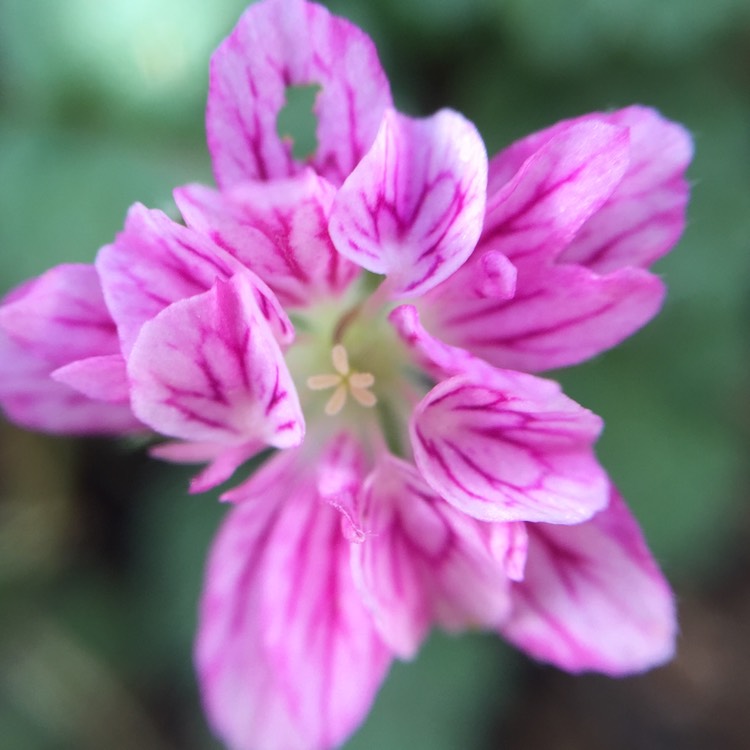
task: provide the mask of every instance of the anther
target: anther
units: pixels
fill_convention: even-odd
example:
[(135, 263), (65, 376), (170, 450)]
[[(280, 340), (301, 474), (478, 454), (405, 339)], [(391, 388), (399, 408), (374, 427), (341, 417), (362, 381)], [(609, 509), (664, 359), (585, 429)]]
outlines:
[(312, 390), (323, 390), (335, 388), (324, 409), (325, 413), (330, 416), (338, 414), (345, 406), (349, 392), (360, 405), (367, 408), (373, 407), (377, 402), (377, 397), (369, 389), (374, 385), (375, 379), (373, 373), (351, 371), (348, 358), (348, 354), (344, 346), (337, 343), (333, 348), (331, 354), (332, 365), (337, 372), (310, 376), (307, 380), (307, 386)]

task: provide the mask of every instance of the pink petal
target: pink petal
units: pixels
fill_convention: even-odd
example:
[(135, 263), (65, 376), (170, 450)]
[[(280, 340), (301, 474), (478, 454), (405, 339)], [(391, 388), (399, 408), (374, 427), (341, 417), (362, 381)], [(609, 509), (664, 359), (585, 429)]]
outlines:
[(54, 366), (61, 366), (76, 360), (94, 356), (119, 353), (119, 345), (114, 323), (105, 304), (96, 271), (92, 265), (72, 264), (54, 267), (39, 277), (27, 283), (0, 306), (0, 327), (18, 344)]
[(562, 262), (582, 264), (602, 274), (627, 266), (647, 267), (671, 249), (684, 230), (689, 187), (684, 175), (692, 157), (692, 141), (685, 129), (664, 119), (655, 110), (634, 106), (605, 116), (609, 123), (629, 128), (631, 157), (628, 169), (623, 179), (607, 202), (584, 225), (572, 243), (559, 258)]
[(372, 147), (346, 181), (335, 198), (329, 227), (334, 244), (341, 254), (372, 272), (388, 275), (394, 295), (416, 296), (439, 284), (466, 261), (479, 238), (485, 206), (487, 161), (484, 145), (475, 127), (456, 112), (443, 110), (429, 118), (417, 120), (388, 110)]
[(616, 676), (641, 671), (662, 663), (673, 656), (676, 628), (673, 597), (666, 582), (649, 552), (636, 522), (617, 493), (613, 491), (610, 506), (582, 525), (564, 527), (542, 524), (529, 526), (528, 560), (524, 580), (513, 586), (514, 614), (501, 630), (505, 636), (534, 657), (574, 672), (593, 670)]
[[(64, 265), (53, 268), (37, 278), (27, 282), (9, 294), (0, 308), (0, 403), (10, 419), (27, 428), (62, 434), (114, 434), (143, 429), (143, 425), (135, 418), (127, 405), (99, 403), (52, 379), (51, 373), (61, 367), (73, 366), (81, 359), (116, 356), (119, 346), (115, 326), (104, 303), (95, 268), (88, 265)], [(108, 399), (113, 395), (111, 391), (98, 394)]]
[(215, 441), (229, 447), (271, 445), (283, 449), (300, 443), (304, 432), (304, 423), (295, 389), (279, 348), (256, 302), (252, 282), (243, 275), (236, 275), (229, 281), (217, 281), (211, 290), (171, 305), (142, 327), (128, 360), (133, 410), (142, 420), (160, 433), (192, 441)]
[(201, 608), (196, 657), (205, 706), (216, 732), (234, 750), (321, 750), (338, 746), (364, 718), (390, 661), (390, 653), (378, 636), (359, 597), (350, 573), (350, 546), (339, 530), (339, 514), (316, 493), (315, 471), (309, 471), (297, 452), (289, 451), (274, 458), (263, 467), (246, 489), (250, 495), (229, 514), (214, 544), (209, 563)]
[(547, 259), (555, 257), (568, 245), (585, 221), (601, 207), (610, 196), (624, 175), (629, 159), (628, 130), (596, 120), (589, 120), (559, 128), (520, 164), (514, 176), (503, 183), (510, 164), (517, 166), (517, 152), (526, 155), (527, 149), (516, 147), (510, 157), (502, 154), (491, 161), (486, 218), (481, 243), (491, 243), (494, 249), (503, 253), (516, 265), (523, 262), (538, 263), (540, 255)]
[(0, 329), (0, 405), (9, 419), (25, 428), (57, 434), (89, 435), (94, 434), (120, 434), (143, 430), (144, 426), (135, 418), (128, 405), (107, 403), (90, 399), (67, 386), (54, 380), (49, 376), (54, 366), (27, 347), (17, 344)]
[(437, 296), (423, 301), (422, 307), (427, 327), (451, 345), (460, 347), (498, 367), (535, 372), (576, 364), (621, 342), (650, 320), (660, 310), (665, 290), (659, 278), (641, 269), (625, 268), (603, 276), (577, 265), (542, 265), (537, 268), (525, 267), (519, 277), (515, 295), (512, 300), (466, 299), (450, 306)]
[(151, 446), (149, 450), (150, 455), (159, 459), (175, 463), (202, 463), (206, 461), (211, 461), (226, 451), (225, 447), (210, 441), (201, 442), (195, 441), (168, 441)]
[(343, 535), (348, 541), (360, 543), (364, 540), (366, 535), (360, 521), (358, 504), (357, 500), (362, 482), (365, 460), (360, 442), (352, 435), (345, 432), (328, 441), (325, 457), (319, 466), (317, 489), (320, 498), (324, 500), (341, 514), (341, 527)]
[(608, 487), (606, 477), (591, 448), (601, 429), (601, 420), (563, 395), (556, 383), (520, 373), (487, 369), (485, 373), (459, 376), (441, 382), (416, 406), (411, 425), (411, 441), (417, 466), (432, 489), (461, 510), (478, 519), (490, 521), (546, 521), (551, 523), (574, 524), (587, 519), (608, 503)]
[(513, 298), (516, 290), (518, 270), (503, 253), (493, 250), (490, 244), (483, 244), (481, 251), (476, 251), (448, 280), (426, 295), (429, 300), (439, 299), (439, 306), (448, 305), (452, 307), (477, 300), (491, 299), (496, 301)]
[(390, 89), (373, 44), (366, 34), (346, 20), (332, 15), (322, 6), (297, 0), (268, 0), (248, 8), (229, 37), (222, 43), (212, 57), (207, 110), (207, 134), (217, 182), (223, 189), (251, 178), (265, 180), (289, 176), (299, 171), (302, 165), (292, 159), (292, 143), (277, 134), (277, 118), (285, 103), (287, 87), (314, 84), (322, 86), (313, 109), (318, 119), (317, 133), (318, 149), (309, 162), (317, 172), (339, 186), (372, 144), (384, 111), (391, 103)]
[(129, 399), (129, 384), (125, 361), (121, 354), (115, 354), (92, 357), (76, 361), (55, 370), (50, 374), (53, 379), (68, 386), (90, 398), (115, 403), (127, 403)]
[(525, 555), (525, 534), (522, 524), (488, 524), (477, 521), (455, 509), (435, 494), (411, 465), (388, 456), (367, 480), (362, 499), (362, 524), (367, 534), (366, 541), (352, 549), (355, 579), (385, 641), (401, 657), (412, 658), (434, 622), (451, 631), (472, 627), (497, 627), (509, 613), (509, 570), (516, 574), (522, 569)]
[(338, 254), (327, 233), (328, 217), (335, 189), (309, 169), (296, 177), (265, 182), (246, 182), (222, 193), (197, 185), (186, 186), (175, 191), (175, 199), (188, 225), (205, 234), (237, 258), (267, 283), (284, 306), (303, 306), (315, 301), (339, 295), (359, 274), (360, 268)]
[(210, 461), (209, 465), (190, 481), (190, 494), (206, 492), (229, 479), (239, 467), (257, 453), (257, 444), (253, 442), (239, 446), (226, 449)]
[(465, 350), (451, 346), (432, 336), (422, 326), (417, 308), (412, 305), (399, 305), (387, 317), (402, 340), (410, 349), (414, 359), (420, 368), (438, 380), (464, 373), (482, 373), (486, 368), (486, 364)]
[[(217, 279), (225, 279), (244, 269), (241, 263), (206, 237), (172, 221), (160, 211), (150, 210), (136, 203), (128, 213), (124, 229), (117, 237), (114, 243), (101, 249), (96, 262), (107, 304), (117, 324), (124, 355), (128, 356), (142, 325), (172, 303), (208, 291)], [(245, 271), (252, 284), (259, 305), (280, 344), (289, 344), (293, 338), (293, 328), (271, 291), (261, 280)]]
[(255, 443), (231, 447), (214, 442), (182, 441), (161, 443), (153, 446), (148, 450), (151, 456), (170, 462), (191, 464), (209, 462), (207, 466), (190, 481), (190, 493), (198, 493), (208, 491), (230, 478), (237, 469), (257, 452), (259, 446)]

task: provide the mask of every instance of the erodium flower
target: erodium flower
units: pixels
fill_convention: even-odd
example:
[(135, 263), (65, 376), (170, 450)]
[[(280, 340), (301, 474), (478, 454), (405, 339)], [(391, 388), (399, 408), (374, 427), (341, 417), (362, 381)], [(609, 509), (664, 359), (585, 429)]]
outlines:
[[(657, 313), (665, 290), (647, 267), (672, 247), (683, 230), (691, 143), (683, 129), (642, 106), (565, 121), (517, 142), (489, 161), (476, 127), (452, 110), (415, 120), (396, 111), (373, 44), (361, 30), (319, 6), (296, 0), (267, 0), (250, 7), (212, 58), (207, 114), (208, 140), (219, 190), (192, 184), (174, 192), (184, 225), (137, 204), (130, 210), (124, 229), (91, 265), (60, 266), (14, 291), (1, 306), (2, 402), (10, 418), (31, 428), (68, 433), (151, 431), (168, 439), (153, 450), (167, 460), (208, 463), (192, 482), (193, 492), (215, 487), (261, 450), (270, 454), (256, 474), (223, 494), (232, 507), (210, 554), (195, 652), (205, 706), (214, 729), (234, 750), (305, 750), (338, 746), (362, 721), (393, 657), (412, 658), (432, 626), (495, 630), (533, 656), (571, 671), (596, 670), (615, 676), (644, 670), (671, 657), (676, 632), (672, 597), (632, 517), (593, 454), (602, 420), (562, 394), (557, 384), (532, 373), (578, 363), (622, 341)], [(317, 149), (311, 158), (296, 160), (276, 124), (290, 86), (316, 84)]]

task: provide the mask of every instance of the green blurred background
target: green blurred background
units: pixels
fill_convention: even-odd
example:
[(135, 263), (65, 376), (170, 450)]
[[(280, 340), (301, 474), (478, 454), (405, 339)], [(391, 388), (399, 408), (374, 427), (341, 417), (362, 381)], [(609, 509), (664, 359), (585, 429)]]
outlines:
[[(396, 665), (366, 724), (346, 748), (432, 750), (467, 748), (744, 748), (750, 733), (750, 486), (747, 458), (750, 424), (750, 2), (737, 0), (353, 0), (327, 4), (364, 27), (376, 40), (400, 109), (419, 115), (450, 105), (477, 123), (491, 154), (517, 137), (562, 118), (641, 101), (686, 124), (696, 141), (688, 231), (677, 249), (657, 267), (671, 291), (662, 316), (619, 349), (560, 376), (569, 394), (606, 418), (599, 454), (636, 512), (657, 556), (678, 592), (682, 630), (676, 662), (646, 676), (616, 682), (596, 676), (573, 677), (530, 663), (490, 636), (433, 637), (413, 665)], [(206, 728), (199, 707), (190, 656), (203, 558), (223, 511), (213, 496), (186, 496), (187, 472), (150, 461), (134, 446), (112, 441), (70, 441), (29, 434), (0, 421), (0, 747), (12, 750), (206, 750), (219, 747)], [(0, 0), (0, 292), (60, 261), (89, 261), (120, 227), (130, 202), (168, 209), (173, 185), (211, 178), (202, 132), (208, 56), (245, 7), (240, 0)]]

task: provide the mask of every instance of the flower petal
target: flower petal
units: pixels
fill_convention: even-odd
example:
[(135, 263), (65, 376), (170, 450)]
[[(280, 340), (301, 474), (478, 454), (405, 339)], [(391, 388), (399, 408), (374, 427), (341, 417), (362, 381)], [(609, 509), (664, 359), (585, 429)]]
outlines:
[(480, 235), (486, 199), (487, 158), (483, 142), (473, 125), (456, 112), (444, 109), (427, 119), (413, 119), (388, 110), (373, 146), (346, 181), (335, 198), (329, 226), (333, 241), (340, 253), (370, 271), (388, 276), (394, 294), (398, 296), (417, 296), (438, 284), (459, 268), (471, 254)]
[[(0, 402), (10, 419), (27, 428), (62, 434), (114, 434), (144, 429), (127, 405), (99, 403), (52, 379), (51, 373), (61, 367), (72, 366), (91, 357), (119, 357), (119, 345), (115, 326), (104, 303), (97, 275), (93, 265), (60, 265), (12, 291), (0, 308)], [(98, 396), (117, 401), (123, 394), (106, 389), (103, 383)]]
[(344, 537), (351, 542), (362, 542), (366, 536), (359, 520), (358, 497), (364, 472), (364, 458), (361, 445), (351, 434), (343, 432), (328, 441), (324, 458), (319, 464), (317, 487), (318, 496), (341, 514), (341, 526)]
[(576, 526), (530, 525), (528, 557), (524, 580), (513, 586), (514, 612), (501, 630), (507, 638), (533, 656), (574, 672), (594, 670), (615, 676), (641, 671), (662, 663), (673, 655), (676, 625), (673, 598), (668, 586), (647, 548), (637, 523), (614, 489), (610, 505), (587, 522)]
[(297, 307), (307, 305), (316, 300), (338, 295), (350, 284), (360, 271), (359, 267), (341, 256), (332, 244), (327, 230), (328, 218), (335, 189), (309, 169), (296, 177), (268, 182), (246, 182), (222, 193), (199, 185), (189, 185), (175, 191), (175, 198), (182, 214), (189, 226), (207, 235), (265, 281), (285, 307)]
[(416, 407), (411, 424), (411, 441), (417, 466), (432, 489), (461, 510), (478, 519), (490, 521), (546, 521), (551, 523), (572, 524), (585, 520), (606, 505), (608, 498), (607, 480), (594, 455), (592, 445), (601, 430), (601, 420), (563, 395), (556, 383), (520, 373), (487, 369), (481, 378), (478, 374), (458, 376), (439, 383)]
[(546, 264), (535, 268), (525, 267), (519, 276), (514, 298), (507, 300), (466, 298), (463, 303), (445, 304), (438, 295), (420, 303), (428, 327), (443, 340), (454, 346), (460, 347), (498, 367), (535, 372), (576, 364), (619, 343), (649, 321), (660, 309), (665, 291), (660, 279), (647, 271), (635, 268), (624, 268), (603, 276), (579, 266)]
[(509, 613), (509, 570), (517, 574), (525, 556), (525, 533), (522, 524), (488, 524), (477, 521), (452, 507), (430, 489), (413, 466), (392, 457), (386, 457), (367, 481), (362, 497), (361, 522), (367, 536), (365, 541), (353, 548), (354, 575), (366, 604), (371, 609), (381, 636), (401, 658), (412, 658), (434, 622), (451, 631), (472, 627), (497, 627)]
[(481, 243), (492, 243), (493, 249), (503, 253), (516, 265), (523, 263), (538, 263), (540, 256), (548, 260), (555, 257), (568, 245), (582, 225), (610, 196), (624, 175), (629, 159), (629, 137), (627, 129), (608, 124), (600, 120), (588, 120), (561, 127), (522, 163), (513, 177), (503, 183), (509, 164), (516, 165), (518, 152), (525, 155), (527, 149), (517, 147), (511, 156), (501, 154), (491, 161), (487, 209)]
[(128, 370), (132, 386), (131, 394), (134, 412), (159, 433), (192, 441), (215, 441), (226, 446), (253, 445), (259, 448), (264, 444), (284, 448), (300, 444), (304, 431), (304, 423), (296, 392), (280, 351), (256, 302), (252, 282), (239, 273), (228, 281), (218, 280), (211, 290), (171, 305), (142, 327), (128, 360)]
[(600, 273), (606, 273), (625, 266), (646, 267), (670, 250), (684, 230), (689, 190), (685, 172), (692, 157), (692, 140), (684, 128), (661, 117), (656, 111), (644, 107), (634, 106), (606, 115), (607, 122), (629, 129), (631, 157), (627, 172), (609, 199), (583, 226), (574, 240), (560, 256), (560, 262), (579, 263)]
[(77, 360), (55, 370), (50, 374), (53, 379), (68, 386), (90, 398), (115, 403), (127, 403), (129, 399), (129, 385), (125, 360), (120, 353)]
[(0, 308), (0, 327), (18, 344), (56, 367), (87, 357), (118, 353), (119, 347), (115, 325), (105, 303), (94, 265), (70, 264), (57, 266), (25, 284), (9, 297)]
[(486, 364), (463, 349), (451, 346), (432, 336), (422, 326), (417, 308), (412, 305), (399, 305), (388, 315), (388, 319), (394, 327), (399, 336), (410, 349), (414, 359), (420, 368), (439, 380), (463, 373), (482, 372), (486, 369)]
[(271, 179), (289, 176), (299, 171), (302, 165), (293, 160), (290, 141), (277, 135), (277, 118), (285, 103), (286, 89), (291, 86), (318, 84), (321, 88), (313, 108), (318, 120), (317, 133), (318, 149), (309, 162), (317, 172), (339, 186), (372, 144), (384, 111), (391, 103), (390, 89), (373, 43), (365, 33), (346, 20), (332, 15), (322, 6), (297, 0), (266, 0), (247, 9), (231, 34), (212, 56), (207, 111), (207, 134), (217, 183), (223, 188), (251, 179)]
[(205, 706), (215, 729), (234, 750), (321, 750), (337, 746), (355, 729), (367, 712), (390, 661), (390, 653), (375, 631), (368, 612), (362, 605), (350, 574), (349, 545), (339, 530), (339, 514), (316, 493), (315, 473), (291, 451), (272, 458), (246, 488), (247, 498), (236, 506), (225, 521), (211, 552), (201, 608), (196, 657)]
[(129, 210), (124, 229), (112, 244), (99, 251), (96, 264), (107, 304), (116, 322), (124, 356), (128, 356), (142, 325), (172, 303), (208, 291), (217, 279), (225, 279), (242, 270), (252, 284), (259, 307), (281, 345), (288, 345), (293, 338), (293, 328), (272, 292), (260, 279), (244, 269), (241, 263), (206, 237), (172, 221), (160, 211), (147, 209), (138, 203)]
[(10, 420), (26, 428), (56, 434), (83, 435), (97, 435), (130, 433), (144, 429), (144, 425), (137, 420), (128, 405), (108, 403), (91, 399), (49, 376), (54, 366), (27, 347), (17, 344), (0, 329), (0, 405)]

